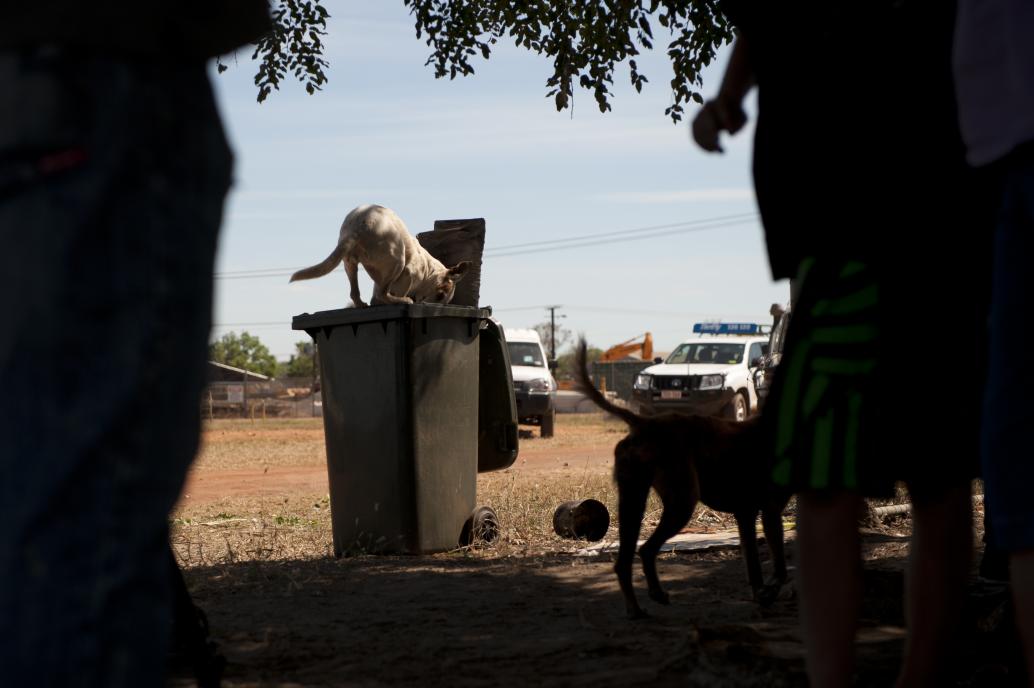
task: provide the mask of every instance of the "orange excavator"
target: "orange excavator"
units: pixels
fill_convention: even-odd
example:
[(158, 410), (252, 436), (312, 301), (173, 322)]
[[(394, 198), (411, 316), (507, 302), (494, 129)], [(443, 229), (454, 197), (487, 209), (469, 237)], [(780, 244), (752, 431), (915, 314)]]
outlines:
[[(650, 362), (653, 358), (653, 344), (651, 332), (647, 332), (615, 345), (603, 352), (597, 362), (612, 362), (619, 361), (632, 355), (637, 355), (644, 361)], [(559, 390), (568, 391), (573, 390), (573, 381), (569, 379), (558, 379)], [(606, 377), (600, 377), (600, 387), (602, 391), (606, 390)]]
[(653, 357), (653, 344), (651, 332), (646, 332), (623, 342), (615, 345), (604, 351), (598, 360), (602, 362), (615, 361), (621, 360), (633, 354), (638, 356), (645, 361), (651, 361)]

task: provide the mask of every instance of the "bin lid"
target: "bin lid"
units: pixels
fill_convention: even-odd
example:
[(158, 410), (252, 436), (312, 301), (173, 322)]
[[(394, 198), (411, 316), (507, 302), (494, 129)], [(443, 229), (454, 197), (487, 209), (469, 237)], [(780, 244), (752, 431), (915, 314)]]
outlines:
[(476, 308), (477, 307), (446, 304), (420, 303), (416, 304), (402, 304), (380, 305), (358, 308), (348, 308), (300, 314), (293, 317), (292, 330), (312, 330), (320, 328), (393, 320), (444, 317), (486, 319), (490, 317), (492, 312), (490, 307)]

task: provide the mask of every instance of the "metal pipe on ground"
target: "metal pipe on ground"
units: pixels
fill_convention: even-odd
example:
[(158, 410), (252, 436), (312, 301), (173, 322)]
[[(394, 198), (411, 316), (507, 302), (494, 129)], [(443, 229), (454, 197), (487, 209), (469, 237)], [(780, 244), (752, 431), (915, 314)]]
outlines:
[[(871, 510), (876, 516), (882, 518), (895, 515), (910, 513), (911, 507), (910, 503), (898, 504), (875, 507)], [(983, 502), (983, 494), (977, 494), (972, 497), (974, 504)]]

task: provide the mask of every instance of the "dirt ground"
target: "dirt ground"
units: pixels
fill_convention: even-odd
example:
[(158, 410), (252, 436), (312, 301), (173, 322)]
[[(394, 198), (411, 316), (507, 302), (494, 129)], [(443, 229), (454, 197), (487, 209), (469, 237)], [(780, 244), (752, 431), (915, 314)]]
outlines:
[[(322, 424), (309, 423), (306, 429), (272, 427), (248, 429), (245, 423), (233, 428), (209, 431), (207, 449), (189, 475), (183, 498), (183, 505), (207, 504), (226, 497), (300, 493), (328, 493), (328, 481)], [(596, 426), (567, 427), (551, 440), (541, 440), (536, 433), (523, 437), (515, 469), (527, 471), (545, 471), (563, 468), (574, 464), (582, 468), (609, 470), (614, 444), (622, 435), (606, 431), (601, 438)], [(243, 466), (227, 454), (242, 443), (251, 445), (250, 451), (263, 456), (262, 462), (252, 466)]]
[[(608, 473), (614, 443), (622, 436), (622, 428), (598, 417), (574, 420), (561, 416), (553, 440), (525, 439), (517, 465), (507, 471), (479, 476), (479, 503), (491, 503), (507, 523), (498, 544), (420, 557), (331, 557), (322, 425), (314, 421), (216, 422), (207, 427), (204, 447), (173, 520), (173, 541), (194, 599), (207, 613), (214, 639), (227, 660), (223, 686), (405, 686), (804, 686), (803, 648), (797, 623), (797, 603), (792, 584), (769, 610), (753, 604), (736, 548), (662, 554), (658, 568), (673, 600), (666, 608), (645, 600), (645, 583), (637, 572), (636, 586), (652, 618), (634, 622), (626, 620), (612, 569), (613, 554), (584, 555), (583, 544), (559, 539), (544, 520), (563, 495), (595, 496), (614, 508)], [(865, 593), (860, 634), (858, 686), (891, 686), (902, 651), (904, 616), (901, 601), (909, 525), (906, 518), (864, 532)], [(948, 671), (954, 686), (1007, 686), (1002, 671), (1009, 654), (1001, 614), (1002, 588), (974, 583), (967, 605), (965, 635)], [(690, 527), (697, 532), (720, 530), (729, 523), (700, 512)], [(187, 669), (173, 669), (170, 686), (192, 686)], [(797, 560), (791, 542), (789, 566)], [(613, 523), (607, 539), (617, 538)]]

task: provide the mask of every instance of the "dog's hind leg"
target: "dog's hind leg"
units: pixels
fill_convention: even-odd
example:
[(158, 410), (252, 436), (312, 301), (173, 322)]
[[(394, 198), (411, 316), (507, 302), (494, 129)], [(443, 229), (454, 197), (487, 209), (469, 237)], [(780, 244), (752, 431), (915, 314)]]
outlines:
[(618, 556), (614, 568), (624, 598), (627, 616), (632, 620), (647, 616), (637, 602), (632, 582), (632, 568), (643, 516), (650, 487), (650, 480), (634, 473), (622, 476), (620, 472), (620, 459), (617, 459), (618, 469), (616, 475), (618, 488), (619, 546)]
[(661, 604), (669, 604), (669, 595), (662, 589), (656, 569), (656, 558), (662, 545), (684, 527), (691, 517), (696, 504), (692, 482), (667, 479), (663, 485), (658, 482), (658, 491), (663, 504), (662, 516), (655, 530), (639, 551), (648, 585), (650, 598)]
[(782, 506), (774, 508), (768, 507), (762, 510), (762, 522), (765, 535), (773, 563), (773, 575), (764, 585), (758, 598), (758, 602), (763, 606), (767, 606), (775, 602), (781, 589), (788, 577), (785, 556), (784, 533), (782, 518)]
[(358, 262), (350, 256), (346, 256), (344, 263), (344, 268), (350, 284), (350, 296), (355, 307), (360, 308), (368, 306), (361, 299), (358, 280)]
[(757, 511), (752, 510), (738, 512), (734, 514), (739, 534), (741, 547), (741, 553), (746, 565), (748, 581), (752, 589), (755, 601), (760, 601), (760, 597), (763, 586), (763, 579), (758, 546), (756, 528)]

